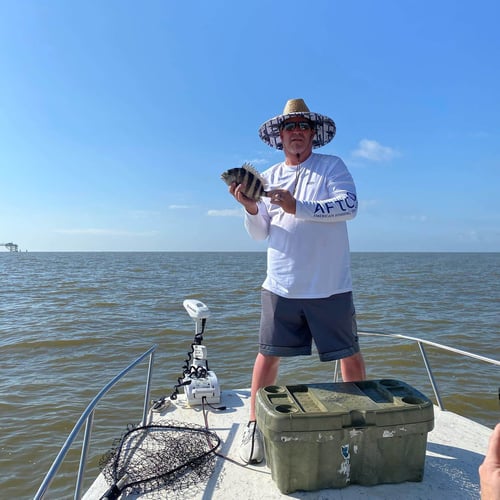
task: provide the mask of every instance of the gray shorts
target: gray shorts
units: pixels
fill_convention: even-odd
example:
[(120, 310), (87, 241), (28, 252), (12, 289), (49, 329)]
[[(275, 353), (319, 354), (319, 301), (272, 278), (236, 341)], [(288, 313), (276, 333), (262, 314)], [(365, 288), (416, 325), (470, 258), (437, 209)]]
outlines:
[(310, 355), (313, 338), (321, 361), (331, 361), (347, 357), (359, 352), (356, 318), (352, 295), (352, 292), (333, 295), (327, 298), (311, 299), (292, 299), (281, 297), (263, 288), (261, 295), (262, 306), (259, 339), (259, 352), (264, 355), (284, 357), (289, 356)]

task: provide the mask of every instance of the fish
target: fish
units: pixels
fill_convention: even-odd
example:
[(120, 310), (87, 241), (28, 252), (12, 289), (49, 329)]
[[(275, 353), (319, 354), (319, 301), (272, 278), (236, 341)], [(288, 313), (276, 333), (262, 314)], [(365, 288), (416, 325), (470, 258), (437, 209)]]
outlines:
[(260, 200), (262, 196), (268, 196), (268, 193), (265, 188), (265, 181), (258, 171), (249, 163), (245, 163), (240, 167), (232, 168), (222, 173), (221, 178), (229, 187), (234, 181), (237, 185), (244, 183), (245, 187), (242, 191), (244, 195), (256, 201)]

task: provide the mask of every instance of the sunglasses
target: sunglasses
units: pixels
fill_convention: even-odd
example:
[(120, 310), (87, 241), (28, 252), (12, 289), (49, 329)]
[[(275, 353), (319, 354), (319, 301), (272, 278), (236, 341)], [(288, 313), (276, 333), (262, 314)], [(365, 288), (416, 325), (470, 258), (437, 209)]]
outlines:
[(313, 124), (311, 122), (307, 121), (301, 121), (297, 122), (287, 122), (281, 125), (281, 130), (288, 131), (292, 131), (298, 128), (298, 129), (303, 131), (310, 130), (313, 128)]

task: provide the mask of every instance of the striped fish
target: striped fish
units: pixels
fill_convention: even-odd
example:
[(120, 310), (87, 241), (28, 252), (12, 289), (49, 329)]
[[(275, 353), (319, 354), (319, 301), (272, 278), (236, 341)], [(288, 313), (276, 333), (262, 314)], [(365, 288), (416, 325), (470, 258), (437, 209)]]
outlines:
[(240, 168), (233, 168), (226, 171), (221, 175), (221, 179), (229, 186), (231, 183), (236, 182), (236, 184), (245, 184), (245, 188), (243, 191), (244, 195), (258, 202), (262, 196), (269, 196), (265, 190), (265, 181), (254, 167), (249, 163), (244, 163)]

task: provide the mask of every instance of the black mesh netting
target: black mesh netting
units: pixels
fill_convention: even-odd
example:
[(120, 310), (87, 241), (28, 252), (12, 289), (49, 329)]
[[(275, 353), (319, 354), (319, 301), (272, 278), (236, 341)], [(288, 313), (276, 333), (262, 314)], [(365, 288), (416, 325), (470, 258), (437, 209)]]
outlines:
[(197, 487), (206, 482), (213, 472), (217, 456), (215, 452), (221, 441), (215, 433), (204, 428), (172, 421), (156, 425), (132, 427), (118, 440), (114, 444), (113, 448), (101, 458), (100, 465), (103, 474), (109, 485), (114, 487), (115, 495), (108, 498), (115, 498), (120, 494), (142, 494), (161, 489), (179, 493), (187, 488)]

